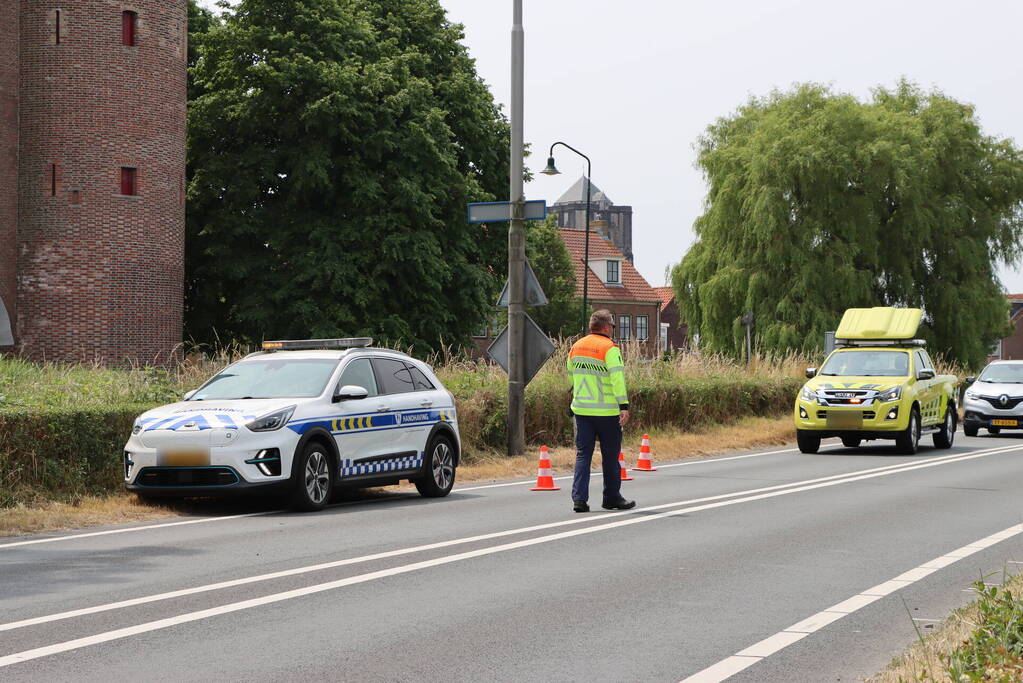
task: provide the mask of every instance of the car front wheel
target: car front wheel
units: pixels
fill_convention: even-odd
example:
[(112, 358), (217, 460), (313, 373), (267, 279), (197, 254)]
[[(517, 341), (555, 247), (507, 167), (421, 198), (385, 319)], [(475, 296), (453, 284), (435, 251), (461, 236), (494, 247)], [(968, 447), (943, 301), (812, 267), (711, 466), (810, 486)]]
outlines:
[(970, 437), (976, 437), (980, 431), (976, 425), (972, 425), (968, 423), (964, 423), (963, 430), (965, 436)]
[(914, 407), (911, 412), (909, 422), (906, 429), (896, 437), (896, 444), (899, 451), (904, 454), (911, 455), (916, 453), (918, 449), (920, 434), (920, 426), (918, 410)]
[(449, 437), (438, 435), (430, 442), (423, 462), (423, 473), (414, 483), (420, 494), (425, 497), (445, 497), (451, 490), (455, 480), (455, 451)]
[(820, 447), (821, 441), (820, 435), (810, 432), (802, 430), (797, 430), (797, 444), (799, 449), (802, 453), (811, 454), (817, 453)]
[(295, 469), (296, 478), (292, 494), (292, 504), (298, 509), (306, 511), (319, 511), (329, 502), (333, 488), (333, 476), (329, 451), (317, 442), (311, 442), (303, 450), (299, 456)]

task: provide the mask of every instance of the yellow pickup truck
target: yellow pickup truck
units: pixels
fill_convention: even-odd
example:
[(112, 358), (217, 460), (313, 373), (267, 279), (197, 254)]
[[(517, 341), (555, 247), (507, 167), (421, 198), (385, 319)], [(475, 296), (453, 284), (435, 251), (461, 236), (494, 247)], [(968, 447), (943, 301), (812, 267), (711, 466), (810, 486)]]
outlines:
[(809, 379), (796, 399), (794, 413), (798, 447), (802, 453), (817, 453), (823, 438), (838, 436), (846, 447), (857, 448), (864, 440), (894, 439), (900, 453), (916, 454), (921, 434), (932, 433), (935, 448), (948, 448), (952, 446), (958, 418), (955, 402), (957, 377), (937, 374), (921, 340), (914, 339), (922, 317), (921, 309), (878, 308), (846, 310), (836, 334), (836, 348), (819, 368), (807, 368), (806, 375)]

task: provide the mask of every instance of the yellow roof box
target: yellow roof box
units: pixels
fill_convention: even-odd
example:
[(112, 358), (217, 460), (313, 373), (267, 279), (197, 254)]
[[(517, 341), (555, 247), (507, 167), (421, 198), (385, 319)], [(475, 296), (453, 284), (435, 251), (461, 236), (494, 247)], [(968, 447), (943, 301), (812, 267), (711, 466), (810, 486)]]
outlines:
[(859, 340), (908, 340), (914, 337), (919, 327), (923, 310), (914, 308), (873, 307), (875, 308), (854, 308), (846, 310), (835, 335), (836, 339)]

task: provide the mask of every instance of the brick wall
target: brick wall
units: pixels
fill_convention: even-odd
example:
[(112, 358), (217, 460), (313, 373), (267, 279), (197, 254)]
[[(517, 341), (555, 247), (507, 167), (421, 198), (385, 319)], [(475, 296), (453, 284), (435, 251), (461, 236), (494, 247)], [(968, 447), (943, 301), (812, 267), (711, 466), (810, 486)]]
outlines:
[[(164, 361), (180, 341), (183, 310), (184, 203), (187, 0), (61, 0), (20, 0), (20, 132), (17, 338), (25, 355), (50, 360), (98, 360), (110, 363)], [(121, 45), (122, 14), (126, 10), (137, 12), (136, 47)], [(138, 196), (120, 196), (120, 167), (137, 167)]]
[[(652, 358), (657, 354), (657, 337), (659, 329), (659, 319), (658, 315), (660, 303), (644, 303), (613, 301), (589, 301), (590, 312), (601, 309), (607, 309), (613, 314), (617, 325), (615, 341), (621, 343), (627, 347), (638, 343), (641, 354), (645, 357)], [(647, 316), (648, 321), (647, 330), (647, 341), (637, 342), (636, 316)], [(627, 341), (618, 339), (622, 332), (621, 315), (630, 316), (630, 339)]]
[(12, 329), (16, 323), (16, 275), (17, 255), (16, 246), (18, 203), (17, 183), (18, 143), (18, 109), (19, 79), (18, 58), (19, 50), (18, 27), (18, 1), (4, 0), (0, 5), (0, 297), (9, 317)]
[(669, 349), (684, 349), (688, 347), (687, 332), (687, 326), (681, 322), (681, 317), (676, 300), (672, 300), (661, 312), (661, 323), (666, 323), (669, 325), (668, 332), (668, 345)]

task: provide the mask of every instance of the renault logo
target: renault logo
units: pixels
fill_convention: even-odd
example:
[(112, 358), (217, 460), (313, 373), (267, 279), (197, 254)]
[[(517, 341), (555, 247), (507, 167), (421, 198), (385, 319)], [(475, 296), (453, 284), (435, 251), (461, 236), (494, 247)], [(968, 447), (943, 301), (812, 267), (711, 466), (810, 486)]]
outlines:
[(1009, 401), (1009, 397), (1004, 394), (999, 397), (999, 402), (1002, 406), (1006, 406), (1007, 405)]

